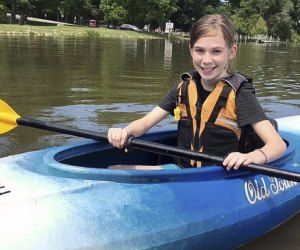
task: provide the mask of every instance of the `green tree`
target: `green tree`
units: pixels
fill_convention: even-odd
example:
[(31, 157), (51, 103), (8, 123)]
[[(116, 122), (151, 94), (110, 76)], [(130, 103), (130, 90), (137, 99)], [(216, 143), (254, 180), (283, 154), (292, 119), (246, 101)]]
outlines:
[(152, 22), (151, 21), (151, 19), (147, 18), (148, 6), (148, 1), (132, 0), (126, 0), (124, 8), (126, 9), (126, 15), (125, 19), (128, 23), (136, 25), (140, 27), (142, 27), (143, 24)]
[(137, 25), (140, 27), (144, 24), (158, 25), (163, 26), (167, 20), (171, 20), (179, 28), (188, 31), (193, 23), (202, 16), (209, 13), (217, 13), (224, 14), (230, 17), (233, 21), (239, 34), (250, 35), (267, 32), (269, 35), (278, 36), (282, 39), (289, 39), (292, 33), (300, 33), (300, 0), (198, 0), (145, 0), (143, 1), (137, 0), (39, 0), (0, 0), (0, 14), (3, 9), (11, 10), (12, 22), (16, 14), (25, 15), (43, 18), (60, 20), (63, 15), (65, 21), (73, 22), (74, 17), (94, 17), (116, 25), (126, 22)]
[(260, 32), (266, 32), (267, 30), (268, 35), (278, 36), (282, 39), (288, 39), (291, 37), (292, 29), (291, 31), (292, 23), (291, 17), (290, 15), (293, 9), (293, 2), (290, 0), (271, 0), (267, 1), (263, 0), (241, 0), (238, 7), (240, 7), (232, 17), (234, 23), (236, 27), (238, 33), (244, 35), (256, 35)]
[(34, 7), (34, 6), (30, 0), (18, 0), (17, 3), (17, 9), (20, 16), (19, 23), (23, 25), (26, 20), (26, 17), (30, 15), (31, 15), (32, 11)]
[(177, 5), (177, 9), (176, 13), (173, 14), (174, 20), (177, 26), (181, 27), (182, 29), (186, 31), (190, 30), (191, 27), (194, 22), (206, 14), (210, 13), (214, 13), (217, 12), (217, 8), (222, 4), (219, 0), (205, 0), (207, 1), (201, 0), (202, 1), (196, 0), (178, 0)]
[(259, 13), (257, 4), (257, 0), (241, 0), (240, 4), (240, 8), (237, 10), (235, 14), (231, 16), (232, 21), (234, 24), (237, 33), (243, 35), (254, 35), (253, 31), (255, 30), (255, 24), (256, 22), (259, 18)]
[(175, 11), (176, 13), (177, 8), (176, 4), (177, 0), (147, 0), (146, 5), (147, 12), (145, 16), (145, 20), (156, 23), (163, 27), (167, 20), (168, 21), (171, 17), (171, 16)]
[(0, 20), (2, 21), (6, 20), (6, 15), (7, 9), (3, 1), (1, 0), (0, 1)]
[(234, 13), (234, 9), (232, 7), (229, 3), (225, 3), (221, 4), (217, 6), (215, 11), (216, 13), (226, 15), (227, 17), (231, 17)]
[(124, 8), (124, 2), (119, 0), (102, 0), (100, 4), (100, 9), (102, 12), (104, 17), (104, 21), (110, 24), (114, 24), (115, 25), (120, 24), (124, 21), (127, 14), (127, 12)]
[(266, 23), (264, 19), (260, 16), (259, 17), (255, 23), (253, 28), (252, 33), (255, 35), (264, 35), (268, 34), (268, 28)]
[(293, 5), (293, 9), (290, 14), (291, 14), (292, 24), (293, 29), (299, 34), (300, 34), (300, 0), (292, 0)]
[(76, 15), (78, 17), (83, 15), (88, 12), (90, 13), (92, 9), (91, 1), (89, 0), (63, 0), (65, 1), (61, 1), (60, 8), (61, 13), (64, 17), (65, 18), (65, 22), (72, 21)]
[(291, 38), (292, 30), (292, 22), (291, 15), (290, 15), (292, 11), (294, 6), (292, 1), (290, 0), (268, 0), (270, 1), (259, 0), (258, 4), (260, 12), (267, 24), (269, 32), (269, 35), (275, 36), (279, 36), (282, 39), (289, 39)]
[(11, 19), (12, 23), (15, 23), (16, 21), (16, 0), (11, 0), (11, 6), (7, 5), (8, 6), (12, 8), (10, 8), (11, 10)]

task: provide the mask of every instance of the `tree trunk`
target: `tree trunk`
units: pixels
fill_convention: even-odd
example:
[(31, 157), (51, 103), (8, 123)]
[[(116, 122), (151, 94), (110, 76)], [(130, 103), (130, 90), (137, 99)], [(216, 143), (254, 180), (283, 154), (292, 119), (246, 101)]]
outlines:
[(16, 0), (12, 0), (11, 9), (11, 23), (16, 23)]

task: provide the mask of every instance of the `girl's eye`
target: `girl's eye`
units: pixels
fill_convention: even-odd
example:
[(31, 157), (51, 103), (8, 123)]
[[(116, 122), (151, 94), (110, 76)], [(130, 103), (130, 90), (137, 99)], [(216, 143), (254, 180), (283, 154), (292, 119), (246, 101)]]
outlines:
[(201, 54), (205, 53), (205, 50), (200, 48), (196, 48), (198, 49), (195, 49), (195, 52), (199, 54)]
[(216, 49), (212, 51), (213, 56), (214, 55), (218, 55), (222, 53), (222, 51), (218, 49)]

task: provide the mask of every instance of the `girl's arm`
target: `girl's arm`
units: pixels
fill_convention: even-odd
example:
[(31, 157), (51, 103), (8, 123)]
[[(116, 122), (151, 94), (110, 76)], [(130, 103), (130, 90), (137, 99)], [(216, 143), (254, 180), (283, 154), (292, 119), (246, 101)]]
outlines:
[(223, 162), (223, 165), (226, 166), (226, 169), (229, 170), (232, 168), (237, 169), (242, 165), (247, 165), (251, 163), (262, 164), (273, 161), (283, 155), (286, 149), (286, 145), (273, 126), (269, 120), (264, 120), (251, 124), (253, 128), (258, 135), (263, 141), (266, 144), (261, 148), (253, 151), (246, 154), (243, 154), (238, 152), (234, 152), (228, 155)]
[(123, 148), (126, 140), (129, 135), (132, 135), (136, 137), (141, 135), (143, 134), (163, 119), (169, 114), (168, 112), (157, 106), (155, 108), (146, 115), (140, 119), (138, 119), (132, 122), (127, 126), (124, 128), (110, 128), (108, 132), (108, 139), (110, 143), (114, 146), (119, 148)]

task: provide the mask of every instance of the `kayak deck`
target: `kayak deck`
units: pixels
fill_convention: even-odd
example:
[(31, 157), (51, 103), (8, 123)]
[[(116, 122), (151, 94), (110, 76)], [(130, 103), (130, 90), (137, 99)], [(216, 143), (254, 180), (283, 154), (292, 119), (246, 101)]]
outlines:
[[(127, 154), (103, 142), (86, 141), (81, 143), (31, 152), (0, 159), (0, 182), (10, 192), (0, 196), (0, 219), (1, 223), (0, 234), (1, 249), (136, 249), (233, 249), (250, 241), (273, 229), (300, 211), (300, 185), (294, 182), (243, 171), (232, 171), (228, 172), (219, 166), (205, 167), (200, 169), (160, 170), (143, 171), (133, 170), (114, 170), (106, 169), (107, 165), (122, 163), (131, 164), (168, 163), (174, 159), (164, 156), (157, 158), (153, 154), (135, 150)], [(288, 130), (282, 132), (282, 136), (290, 142), (289, 148), (284, 156), (271, 164), (283, 169), (299, 171), (300, 165), (300, 133), (292, 133)], [(148, 134), (143, 139), (172, 144), (174, 140), (174, 131)]]

